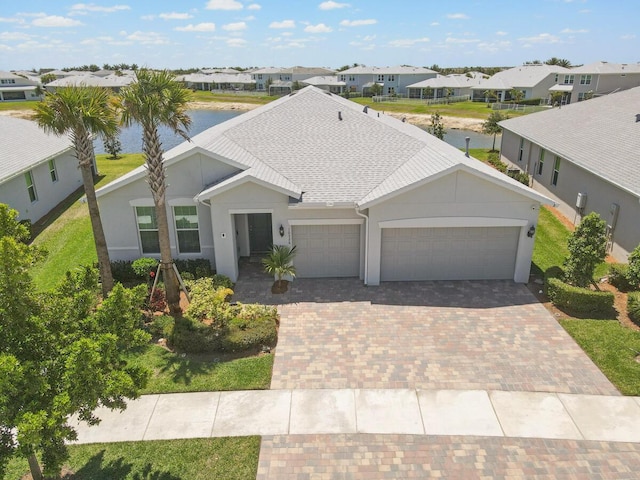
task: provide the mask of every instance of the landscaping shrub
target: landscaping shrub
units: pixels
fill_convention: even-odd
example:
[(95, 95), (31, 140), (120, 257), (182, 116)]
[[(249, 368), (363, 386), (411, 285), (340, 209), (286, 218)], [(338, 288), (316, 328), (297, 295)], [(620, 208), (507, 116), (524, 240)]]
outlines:
[[(182, 277), (187, 273), (191, 274), (196, 279), (211, 276), (212, 273), (210, 261), (207, 259), (189, 259), (187, 260), (175, 260), (175, 263)], [(134, 270), (132, 261), (112, 261), (111, 264), (114, 280), (121, 282), (132, 282), (139, 281), (140, 277), (137, 276)]]
[(155, 274), (158, 264), (159, 263), (157, 259), (146, 257), (142, 257), (132, 262), (131, 267), (137, 276), (146, 279), (150, 278), (151, 271)]
[(538, 106), (542, 103), (540, 98), (532, 98), (530, 99), (523, 99), (518, 102), (519, 105), (527, 105)]
[(214, 282), (212, 278), (203, 278), (189, 282), (191, 302), (185, 311), (185, 316), (200, 321), (206, 320), (210, 321), (212, 326), (216, 328), (226, 328), (228, 322), (233, 314), (230, 310), (230, 306), (226, 299), (234, 294), (231, 289), (223, 287), (215, 288)]
[(221, 274), (216, 274), (212, 276), (212, 280), (214, 288), (224, 288), (231, 289), (233, 288), (233, 284), (229, 277), (226, 276)]
[(582, 218), (581, 222), (569, 238), (567, 243), (567, 247), (569, 251), (569, 256), (564, 263), (565, 279), (568, 283), (580, 287), (585, 287), (592, 283), (596, 266), (604, 260), (606, 256), (606, 245), (607, 241), (606, 230), (606, 223), (597, 213), (593, 212)]
[(585, 288), (575, 287), (565, 283), (559, 279), (551, 277), (547, 279), (547, 293), (550, 299), (556, 307), (566, 310), (570, 313), (582, 315), (599, 316), (610, 314), (613, 310), (614, 296), (613, 292), (593, 291)]
[(176, 318), (172, 334), (169, 338), (170, 344), (180, 352), (193, 353), (200, 353), (220, 351), (221, 340), (225, 332), (214, 328), (199, 321), (186, 317)]
[[(114, 280), (121, 283), (125, 283), (140, 280), (137, 276), (132, 267), (132, 262), (119, 260), (120, 261), (111, 261), (111, 267), (112, 273)], [(97, 263), (96, 266), (97, 269)]]
[(628, 271), (626, 277), (632, 287), (636, 289), (640, 287), (640, 245), (638, 245), (631, 253), (628, 258)]
[(529, 186), (529, 175), (526, 173), (522, 171), (508, 171), (508, 176), (527, 186)]
[(499, 152), (492, 152), (488, 154), (487, 162), (499, 171), (503, 173), (506, 173), (507, 169), (507, 164), (501, 161)]
[(629, 292), (627, 299), (627, 306), (628, 314), (631, 320), (636, 324), (640, 323), (640, 292)]
[(161, 287), (156, 287), (151, 296), (148, 300), (149, 310), (156, 312), (160, 311), (160, 312), (164, 311), (167, 307), (165, 291)]
[(173, 335), (174, 322), (174, 318), (168, 315), (161, 315), (159, 316), (154, 316), (152, 322), (146, 326), (147, 331), (154, 337), (160, 337), (169, 338)]
[(627, 264), (617, 263), (609, 265), (609, 273), (608, 282), (615, 287), (620, 291), (626, 292), (633, 289), (631, 284), (628, 278), (628, 271), (629, 269)]
[(564, 273), (561, 267), (553, 266), (549, 268), (544, 272), (544, 288), (545, 294), (548, 294), (548, 279), (554, 278), (562, 280), (564, 277)]

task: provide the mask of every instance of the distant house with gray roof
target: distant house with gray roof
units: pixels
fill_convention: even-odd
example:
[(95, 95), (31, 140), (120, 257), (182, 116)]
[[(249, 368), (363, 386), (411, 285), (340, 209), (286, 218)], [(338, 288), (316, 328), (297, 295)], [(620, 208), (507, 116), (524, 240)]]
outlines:
[(497, 101), (502, 102), (511, 100), (511, 90), (518, 90), (524, 93), (523, 99), (532, 99), (537, 98), (547, 100), (550, 88), (558, 83), (564, 73), (569, 73), (570, 69), (554, 65), (538, 64), (528, 64), (501, 71), (471, 88), (474, 101), (487, 101), (491, 100), (485, 92), (492, 91), (497, 95)]
[(0, 189), (0, 203), (5, 203), (19, 212), (20, 219), (28, 219), (34, 222), (41, 218), (82, 185), (82, 179), (69, 137), (59, 137), (44, 133), (35, 122), (6, 116), (0, 116)]
[(383, 95), (406, 95), (408, 86), (427, 79), (436, 77), (437, 72), (423, 67), (415, 67), (406, 65), (386, 67), (371, 67), (360, 65), (337, 73), (339, 80), (344, 81), (349, 92), (359, 92), (366, 96), (374, 84), (381, 85)]
[[(509, 279), (518, 282), (528, 281), (538, 207), (549, 199), (416, 127), (311, 86), (208, 129), (167, 152), (164, 160), (169, 186), (166, 193), (172, 252), (176, 258), (209, 258), (217, 272), (238, 280), (240, 257), (262, 256), (273, 244), (296, 246), (295, 265), (298, 277), (359, 277), (366, 285), (377, 285), (382, 281), (462, 279)], [(104, 224), (120, 226), (105, 232), (111, 258), (126, 260), (159, 255), (156, 213), (146, 179), (146, 168), (140, 167), (96, 191)]]
[[(472, 87), (480, 84), (490, 76), (477, 72), (469, 72), (464, 74), (438, 75), (435, 77), (407, 86), (407, 93), (409, 98), (430, 99), (447, 97), (447, 90), (451, 91), (451, 96), (469, 96), (471, 99)], [(426, 94), (431, 91), (430, 95)]]
[(37, 100), (41, 98), (39, 87), (40, 83), (34, 78), (27, 78), (27, 75), (18, 75), (14, 73), (5, 71), (0, 71), (0, 101), (4, 102), (11, 101)]
[(98, 87), (111, 89), (115, 92), (119, 92), (122, 88), (127, 86), (134, 82), (135, 78), (133, 75), (120, 75), (112, 74), (103, 77), (90, 74), (82, 74), (65, 77), (55, 80), (45, 85), (45, 89), (49, 92), (55, 92), (55, 89), (67, 87)]
[(309, 67), (293, 66), (295, 67), (279, 68), (270, 67), (258, 69), (251, 72), (252, 76), (255, 81), (257, 90), (262, 91), (268, 90), (271, 85), (276, 85), (275, 94), (291, 93), (293, 89), (293, 83), (298, 82), (302, 82), (309, 78), (317, 76), (332, 75), (336, 72), (332, 70), (320, 67)]
[(507, 120), (500, 123), (503, 128), (501, 151), (502, 158), (530, 175), (534, 190), (555, 200), (563, 214), (577, 223), (583, 215), (596, 211), (608, 223), (611, 251), (616, 258), (622, 261), (640, 242), (640, 173), (638, 157), (640, 150), (640, 86), (587, 101)]

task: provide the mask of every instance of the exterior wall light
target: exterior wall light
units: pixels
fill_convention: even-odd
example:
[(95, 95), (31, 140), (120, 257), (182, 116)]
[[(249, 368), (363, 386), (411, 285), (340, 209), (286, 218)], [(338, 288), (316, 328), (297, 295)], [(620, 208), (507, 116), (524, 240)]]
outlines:
[(534, 236), (536, 229), (534, 225), (531, 225), (527, 233), (527, 235), (530, 239), (531, 238)]
[(280, 225), (279, 229), (279, 233), (281, 237), (284, 237), (285, 233), (285, 231), (283, 225)]

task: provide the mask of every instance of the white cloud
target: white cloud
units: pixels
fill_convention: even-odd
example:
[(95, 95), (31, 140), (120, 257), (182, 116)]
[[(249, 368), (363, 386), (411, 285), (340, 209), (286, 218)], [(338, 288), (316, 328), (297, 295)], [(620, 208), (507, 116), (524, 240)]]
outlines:
[(587, 33), (590, 32), (586, 29), (579, 29), (575, 30), (567, 28), (563, 29), (561, 32), (561, 33), (570, 34), (583, 33)]
[(625, 34), (620, 37), (620, 39), (625, 40), (631, 40), (636, 38), (636, 35), (634, 34)]
[(394, 40), (389, 42), (389, 45), (393, 47), (408, 47), (413, 46), (420, 43), (425, 43), (430, 42), (430, 39), (426, 37), (414, 39), (400, 39)]
[(579, 10), (578, 13), (583, 14), (587, 14), (591, 13), (591, 10), (587, 9), (581, 9), (583, 10)]
[(242, 47), (246, 45), (247, 41), (243, 39), (239, 38), (231, 38), (226, 41), (227, 45), (230, 47)]
[(368, 35), (364, 37), (363, 36), (363, 41), (368, 42), (370, 42), (376, 39), (376, 35)]
[(511, 41), (506, 41), (492, 42), (481, 42), (477, 44), (477, 49), (485, 51), (490, 53), (494, 53), (503, 52), (509, 50), (511, 46)]
[(452, 19), (469, 19), (469, 16), (463, 13), (454, 13), (452, 14), (447, 14), (447, 18)]
[(508, 33), (503, 31), (497, 31), (495, 34), (499, 36), (504, 36), (508, 35)]
[(143, 20), (147, 21), (151, 21), (155, 19), (156, 17), (155, 15), (151, 14), (149, 15), (144, 15), (140, 17)]
[(32, 21), (32, 25), (40, 27), (70, 27), (82, 25), (80, 21), (65, 17), (53, 15), (49, 16), (39, 17)]
[(552, 35), (548, 33), (542, 33), (532, 37), (525, 37), (519, 38), (520, 41), (529, 44), (533, 43), (538, 44), (543, 44), (547, 43), (548, 44), (559, 43), (560, 39), (556, 36)]
[(234, 23), (230, 23), (222, 26), (222, 29), (228, 31), (240, 31), (244, 30), (248, 27), (247, 26), (245, 22), (238, 22)]
[(167, 38), (156, 32), (147, 32), (137, 31), (130, 34), (126, 35), (126, 39), (143, 45), (157, 45), (168, 44), (170, 43)]
[(316, 25), (310, 25), (306, 27), (305, 27), (304, 31), (310, 33), (327, 33), (332, 31), (332, 28), (328, 26), (323, 23), (320, 23)]
[(293, 20), (282, 20), (284, 21), (276, 22), (272, 22), (269, 26), (269, 28), (278, 29), (296, 28), (295, 27), (295, 21)]
[(344, 20), (340, 22), (340, 25), (346, 27), (351, 27), (368, 25), (372, 25), (377, 23), (377, 19), (365, 19), (361, 20)]
[(347, 3), (340, 3), (330, 0), (329, 1), (325, 1), (319, 4), (319, 9), (324, 10), (329, 10), (345, 8), (351, 6)]
[(14, 18), (0, 17), (0, 23), (22, 23), (23, 21), (23, 20), (16, 18)]
[(19, 32), (0, 32), (0, 40), (9, 41), (29, 40), (34, 36)]
[(193, 18), (193, 15), (186, 13), (171, 12), (169, 13), (162, 13), (158, 15), (160, 19), (169, 20), (184, 20), (188, 19)]
[(215, 23), (206, 22), (204, 23), (194, 24), (190, 24), (186, 26), (173, 28), (177, 31), (188, 32), (210, 32), (215, 31)]
[(461, 44), (476, 43), (480, 42), (479, 40), (475, 39), (466, 39), (451, 37), (447, 37), (445, 41), (445, 43), (452, 44)]
[(241, 3), (235, 0), (209, 0), (205, 8), (211, 10), (240, 10), (244, 7)]
[(252, 21), (256, 19), (256, 17), (252, 15), (246, 17), (242, 20), (247, 21)]
[(436, 21), (432, 22), (431, 21), (430, 26), (438, 26), (441, 24), (438, 22), (434, 22)]
[(286, 32), (282, 32), (281, 35), (282, 36), (286, 37), (294, 35), (293, 34), (293, 32), (288, 32), (288, 31)]
[(259, 10), (261, 9), (261, 5), (257, 4), (254, 3), (247, 6), (247, 9), (250, 10)]
[(132, 8), (127, 5), (116, 5), (109, 7), (101, 6), (93, 4), (89, 4), (79, 3), (71, 6), (70, 10), (70, 14), (85, 14), (89, 12), (113, 13), (117, 11), (129, 10)]

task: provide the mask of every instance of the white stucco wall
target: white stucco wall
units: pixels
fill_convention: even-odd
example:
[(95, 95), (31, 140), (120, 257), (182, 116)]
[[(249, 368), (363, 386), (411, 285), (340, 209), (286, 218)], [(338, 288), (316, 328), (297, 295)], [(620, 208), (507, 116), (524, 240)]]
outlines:
[(0, 203), (8, 204), (12, 208), (18, 211), (20, 219), (29, 219), (34, 223), (55, 207), (63, 200), (82, 185), (82, 179), (77, 160), (69, 152), (55, 158), (55, 162), (58, 180), (54, 183), (51, 178), (48, 161), (43, 162), (31, 169), (38, 198), (35, 202), (31, 202), (28, 192), (24, 172), (0, 184)]
[(436, 224), (443, 226), (463, 226), (457, 223), (457, 219), (464, 217), (468, 222), (470, 217), (475, 218), (480, 225), (492, 226), (510, 220), (513, 226), (521, 226), (521, 230), (514, 278), (515, 282), (528, 282), (534, 239), (527, 237), (526, 232), (531, 225), (536, 225), (539, 211), (539, 203), (529, 198), (462, 171), (458, 171), (390, 199), (369, 209), (369, 255), (367, 268), (369, 285), (377, 285), (380, 281), (380, 258), (382, 234), (381, 222), (404, 219), (414, 221), (415, 226), (430, 226)]

